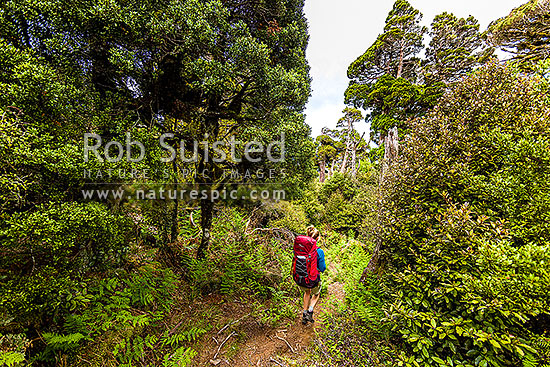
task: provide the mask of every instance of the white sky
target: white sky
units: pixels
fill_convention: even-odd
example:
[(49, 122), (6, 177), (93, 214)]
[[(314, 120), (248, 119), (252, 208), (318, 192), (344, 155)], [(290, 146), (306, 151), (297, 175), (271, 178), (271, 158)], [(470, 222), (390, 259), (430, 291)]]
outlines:
[[(310, 37), (307, 56), (311, 69), (313, 91), (306, 109), (306, 121), (312, 128), (312, 135), (317, 136), (325, 125), (334, 129), (338, 120), (344, 107), (343, 100), (344, 92), (348, 84), (347, 67), (370, 46), (382, 31), (388, 13), (393, 6), (394, 0), (306, 0), (305, 13), (308, 20)], [(445, 0), (409, 0), (413, 6), (424, 14), (423, 23), (428, 26), (436, 15), (446, 11), (454, 13), (457, 17), (465, 17), (472, 15), (480, 22), (481, 30), (485, 30), (490, 22), (508, 14), (514, 8), (528, 1), (526, 0), (463, 0), (459, 1)], [(360, 132), (367, 131), (367, 123), (358, 123), (356, 127)], [(368, 139), (368, 133), (364, 136)]]

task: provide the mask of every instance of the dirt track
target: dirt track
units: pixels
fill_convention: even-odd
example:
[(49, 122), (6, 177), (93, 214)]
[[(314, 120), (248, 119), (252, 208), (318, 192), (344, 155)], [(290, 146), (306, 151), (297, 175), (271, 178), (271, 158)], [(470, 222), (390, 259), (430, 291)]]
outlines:
[[(301, 315), (297, 315), (288, 327), (272, 328), (261, 326), (246, 316), (244, 311), (233, 310), (235, 324), (228, 323), (228, 327), (221, 333), (215, 335), (199, 354), (196, 366), (230, 366), (239, 367), (262, 366), (291, 366), (305, 361), (307, 357), (307, 350), (312, 347), (313, 341), (316, 336), (316, 331), (322, 328), (322, 314), (328, 312), (334, 312), (336, 304), (344, 301), (345, 295), (342, 282), (332, 282), (327, 278), (328, 285), (325, 297), (321, 298), (315, 312), (315, 324), (301, 325)], [(237, 339), (239, 344), (237, 353), (230, 357), (225, 354), (228, 345), (235, 342), (230, 339)], [(332, 274), (336, 270), (331, 263)]]

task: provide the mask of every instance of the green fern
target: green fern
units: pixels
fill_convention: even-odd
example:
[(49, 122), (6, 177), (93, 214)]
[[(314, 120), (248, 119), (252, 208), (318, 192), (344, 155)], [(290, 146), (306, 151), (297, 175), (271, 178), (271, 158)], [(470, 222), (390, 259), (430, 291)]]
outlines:
[(151, 318), (146, 314), (137, 315), (132, 315), (130, 312), (126, 311), (122, 311), (117, 317), (117, 319), (120, 323), (125, 324), (130, 324), (134, 327), (141, 327), (148, 326), (151, 322)]
[(50, 348), (54, 350), (59, 350), (66, 351), (73, 348), (77, 346), (80, 341), (87, 338), (83, 334), (79, 333), (75, 333), (66, 335), (62, 335), (54, 333), (43, 333), (42, 337), (48, 346)]
[(15, 367), (22, 364), (25, 360), (25, 356), (23, 353), (11, 351), (0, 351), (0, 366)]
[(133, 359), (138, 360), (144, 354), (144, 350), (145, 344), (143, 339), (139, 336), (138, 336), (134, 338), (132, 345)]
[(173, 346), (178, 345), (185, 342), (193, 342), (201, 336), (207, 332), (207, 330), (197, 327), (193, 327), (189, 329), (180, 333), (170, 335), (166, 334), (162, 336), (162, 345), (165, 346), (169, 345), (173, 347)]
[(536, 349), (537, 353), (536, 357), (532, 355), (527, 355), (527, 357), (531, 356), (533, 358), (529, 358), (535, 363), (530, 365), (524, 361), (524, 367), (529, 367), (533, 366), (540, 367), (546, 367), (550, 366), (550, 338), (546, 338), (541, 336), (531, 339), (530, 344)]
[(526, 354), (526, 355), (522, 362), (522, 367), (538, 367), (540, 366), (535, 356), (529, 353), (530, 354)]
[(180, 347), (173, 353), (169, 353), (164, 356), (162, 365), (165, 367), (184, 367), (188, 365), (191, 361), (198, 353), (193, 349), (189, 348)]
[(123, 340), (116, 345), (113, 351), (113, 354), (119, 362), (131, 365), (131, 362), (139, 360), (143, 356), (146, 345), (146, 341), (140, 336), (135, 337), (127, 340)]
[(159, 340), (159, 337), (155, 335), (151, 334), (150, 334), (145, 337), (144, 342), (147, 347), (151, 349), (153, 349), (156, 345)]

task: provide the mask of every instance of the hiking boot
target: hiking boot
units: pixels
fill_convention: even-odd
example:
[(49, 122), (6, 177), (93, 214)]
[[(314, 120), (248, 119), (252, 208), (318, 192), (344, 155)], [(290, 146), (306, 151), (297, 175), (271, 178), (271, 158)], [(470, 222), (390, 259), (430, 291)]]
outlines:
[(310, 323), (314, 323), (315, 320), (313, 318), (313, 311), (309, 312), (311, 311), (307, 311), (307, 321), (312, 322)]
[(302, 316), (302, 324), (305, 325), (306, 325), (309, 320), (309, 312), (307, 311), (303, 311)]

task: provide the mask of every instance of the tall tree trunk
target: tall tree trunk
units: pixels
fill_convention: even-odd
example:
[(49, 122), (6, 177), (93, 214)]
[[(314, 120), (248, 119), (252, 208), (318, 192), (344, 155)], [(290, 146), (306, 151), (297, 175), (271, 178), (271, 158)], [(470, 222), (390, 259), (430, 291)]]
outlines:
[(361, 282), (365, 281), (369, 273), (375, 273), (380, 267), (380, 252), (382, 244), (382, 240), (378, 235), (376, 240), (376, 244), (368, 264), (366, 268), (365, 268), (361, 277)]
[(404, 42), (402, 39), (400, 47), (400, 51), (398, 67), (397, 74), (397, 78), (400, 78), (402, 74), (404, 59)]
[(354, 148), (352, 151), (351, 165), (352, 167), (351, 173), (352, 177), (355, 177), (356, 175), (356, 149), (354, 146)]
[[(202, 232), (201, 241), (197, 253), (197, 258), (202, 259), (206, 257), (206, 253), (209, 247), (211, 235), (212, 220), (214, 205), (211, 194), (213, 186), (209, 185), (216, 180), (214, 173), (215, 169), (212, 158), (206, 162), (204, 149), (199, 149), (201, 156), (198, 166), (198, 177), (197, 182), (199, 185), (199, 189), (203, 189), (208, 191), (208, 198), (200, 200), (201, 214), (201, 226)], [(203, 127), (203, 133), (208, 135), (213, 139), (217, 139), (219, 134), (219, 121), (218, 117), (212, 116), (206, 116)], [(219, 98), (212, 98), (209, 104), (209, 111), (215, 112), (219, 103)], [(210, 177), (206, 177), (203, 173), (207, 173)], [(213, 146), (209, 144), (210, 149)], [(206, 153), (210, 155), (210, 151)]]
[[(173, 243), (177, 241), (177, 237), (179, 232), (178, 219), (178, 214), (179, 206), (178, 195), (176, 194), (173, 200), (174, 207), (173, 208), (171, 228), (171, 242)], [(178, 174), (177, 161), (175, 158), (173, 161), (174, 183), (174, 189), (177, 193), (178, 185)]]
[(326, 182), (325, 181), (325, 176), (326, 162), (326, 158), (323, 157), (321, 161), (319, 162), (319, 166), (320, 174), (319, 179), (320, 183)]
[(339, 172), (343, 174), (343, 172), (344, 174), (346, 169), (348, 157), (348, 150), (346, 147), (346, 152), (345, 150), (343, 161), (340, 169)]
[(210, 242), (214, 203), (211, 199), (201, 199), (201, 222), (202, 234), (201, 241), (198, 248), (197, 253), (197, 258), (202, 259), (206, 258), (206, 251), (208, 250)]
[(351, 150), (351, 137), (352, 127), (353, 129), (352, 121), (350, 117), (348, 117), (347, 122), (346, 146), (346, 148), (343, 160), (342, 165), (340, 169), (340, 173), (345, 173), (350, 150)]

